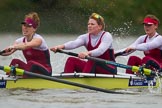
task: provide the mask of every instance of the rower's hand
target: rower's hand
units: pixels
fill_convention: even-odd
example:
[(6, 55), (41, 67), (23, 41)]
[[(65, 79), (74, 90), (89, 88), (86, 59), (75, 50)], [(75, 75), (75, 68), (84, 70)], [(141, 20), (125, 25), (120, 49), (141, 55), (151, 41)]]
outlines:
[(78, 57), (82, 59), (84, 59), (91, 54), (89, 53), (91, 52), (86, 51), (88, 52), (82, 52), (78, 54)]
[(0, 55), (5, 56), (7, 56), (15, 52), (17, 50), (13, 47), (15, 46), (10, 46), (6, 48), (2, 51), (1, 51)]
[(133, 47), (129, 47), (127, 48), (126, 48), (125, 52), (127, 53), (131, 52), (135, 50)]
[(58, 48), (57, 47), (53, 47), (51, 48), (50, 49), (50, 50), (56, 53), (56, 52)]
[(59, 50), (64, 49), (64, 45), (57, 45), (59, 46), (55, 46), (51, 48), (50, 49), (50, 50), (56, 53), (58, 49), (61, 49)]
[(12, 46), (10, 46), (5, 49), (5, 53), (11, 52), (15, 50), (15, 48), (12, 44)]

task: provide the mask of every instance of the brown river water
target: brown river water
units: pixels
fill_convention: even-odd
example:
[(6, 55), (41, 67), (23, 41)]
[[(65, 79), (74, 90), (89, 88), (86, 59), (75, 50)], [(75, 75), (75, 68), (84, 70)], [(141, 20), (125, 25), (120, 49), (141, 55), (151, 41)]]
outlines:
[[(59, 108), (111, 108), (161, 108), (162, 106), (162, 93), (157, 92), (157, 90), (154, 90), (154, 92), (150, 92), (148, 89), (129, 90), (123, 92), (131, 92), (135, 94), (112, 94), (99, 92), (90, 90), (82, 89), (78, 91), (63, 89), (64, 90), (56, 89), (32, 90), (24, 89), (0, 89), (0, 107), (3, 108)], [(43, 35), (49, 47), (56, 45), (61, 44), (65, 42), (76, 38), (78, 36), (76, 35), (61, 35), (57, 34), (59, 35)], [(57, 54), (55, 54), (51, 52), (51, 61), (53, 68), (53, 73), (59, 73), (63, 72), (64, 62), (65, 64), (66, 59), (68, 56), (64, 54), (55, 53)], [(114, 37), (114, 41), (113, 45), (116, 50), (123, 48), (127, 46), (137, 38), (135, 37)], [(1, 36), (0, 49), (2, 49), (13, 43), (16, 38), (20, 37), (20, 35), (16, 34), (2, 34), (1, 33), (0, 38)], [(12, 58), (18, 58), (24, 60), (24, 59), (20, 51), (17, 51), (16, 53), (11, 56), (5, 57), (0, 56), (0, 65), (9, 65), (10, 62)], [(128, 58), (128, 57), (118, 57), (116, 61), (125, 65)], [(84, 48), (80, 48), (72, 51), (73, 52), (78, 52), (82, 50), (86, 50)], [(142, 52), (137, 52), (134, 54), (138, 55), (143, 56)], [(119, 69), (119, 72), (123, 73), (126, 70), (122, 69)], [(0, 71), (1, 74), (4, 74), (4, 72)]]

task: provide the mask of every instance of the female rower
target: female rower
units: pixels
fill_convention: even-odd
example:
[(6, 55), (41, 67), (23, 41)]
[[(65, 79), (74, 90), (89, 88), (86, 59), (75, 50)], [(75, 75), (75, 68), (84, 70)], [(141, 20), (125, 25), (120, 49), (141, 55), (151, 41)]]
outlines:
[[(127, 64), (131, 66), (138, 66), (145, 65), (145, 68), (149, 68), (154, 69), (160, 71), (160, 70), (162, 66), (162, 36), (158, 34), (156, 30), (157, 30), (160, 23), (159, 19), (154, 15), (146, 15), (143, 21), (144, 29), (146, 34), (139, 37), (135, 42), (125, 49), (125, 51), (127, 55), (137, 50), (139, 51), (143, 51), (144, 53), (144, 57), (142, 58), (135, 56), (130, 56), (130, 57)], [(134, 73), (130, 70), (126, 70), (126, 73), (131, 74), (133, 74)]]
[(46, 75), (50, 76), (52, 72), (52, 69), (50, 61), (50, 55), (48, 47), (45, 41), (42, 36), (36, 33), (37, 29), (38, 28), (40, 24), (40, 20), (38, 15), (36, 12), (32, 12), (26, 15), (25, 16), (24, 21), (20, 24), (22, 24), (22, 33), (23, 37), (17, 39), (12, 46), (9, 46), (9, 47), (5, 49), (5, 53), (1, 54), (4, 56), (7, 56), (12, 54), (16, 51), (18, 50), (22, 50), (24, 56), (26, 60), (26, 64), (25, 62), (18, 59), (13, 59), (10, 64), (10, 66), (13, 66), (18, 65), (18, 68), (21, 68), (25, 70), (29, 71)]
[(93, 13), (89, 18), (88, 23), (88, 33), (81, 35), (75, 40), (67, 42), (67, 43), (50, 48), (51, 51), (56, 52), (58, 48), (59, 49), (62, 49), (69, 50), (77, 48), (83, 46), (87, 49), (87, 51), (81, 52), (78, 54), (78, 58), (73, 57), (69, 57), (66, 62), (64, 70), (65, 73), (73, 73), (74, 71), (77, 72), (92, 73), (111, 74), (116, 74), (117, 72), (117, 68), (111, 65), (103, 64), (89, 60), (87, 61), (81, 59), (85, 59), (86, 56), (92, 56), (97, 58), (101, 58), (107, 60), (115, 61), (114, 54), (114, 50), (112, 44), (113, 40), (112, 35), (108, 32), (104, 31), (105, 27), (104, 18), (98, 14), (97, 13)]

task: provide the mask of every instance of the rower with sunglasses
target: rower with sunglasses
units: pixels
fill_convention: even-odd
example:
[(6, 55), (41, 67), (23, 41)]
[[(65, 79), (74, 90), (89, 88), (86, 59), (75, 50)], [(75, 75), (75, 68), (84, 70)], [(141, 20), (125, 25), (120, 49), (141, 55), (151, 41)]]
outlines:
[(91, 73), (110, 74), (116, 74), (117, 72), (117, 71), (116, 67), (109, 65), (99, 63), (89, 60), (88, 61), (82, 60), (87, 56), (92, 56), (97, 58), (101, 58), (107, 60), (115, 61), (114, 54), (114, 50), (112, 44), (113, 40), (112, 35), (108, 32), (104, 31), (105, 27), (104, 18), (98, 14), (96, 13), (92, 13), (92, 14), (89, 18), (87, 28), (88, 28), (88, 32), (84, 34), (79, 36), (76, 40), (71, 41), (64, 44), (52, 47), (52, 48), (49, 49), (54, 52), (57, 52), (57, 49), (61, 49), (70, 50), (83, 46), (88, 50), (86, 51), (81, 52), (78, 54), (78, 58), (73, 57), (69, 57), (66, 62), (64, 70), (64, 73), (83, 72), (86, 73)]
[[(26, 62), (23, 61), (19, 59), (14, 58), (11, 62), (10, 65), (12, 66), (16, 66), (25, 70), (50, 76), (52, 73), (52, 69), (50, 61), (50, 55), (48, 47), (45, 41), (42, 36), (36, 33), (37, 30), (39, 26), (40, 22), (40, 20), (38, 15), (36, 12), (32, 12), (25, 15), (24, 21), (20, 24), (22, 24), (22, 34), (23, 36), (17, 39), (12, 46), (10, 46), (3, 51), (2, 56), (8, 56), (14, 53), (15, 51), (20, 50), (22, 51), (24, 56), (26, 60)], [(23, 76), (26, 77), (28, 76)]]
[[(143, 21), (144, 29), (146, 34), (139, 37), (135, 42), (125, 49), (123, 49), (125, 53), (121, 54), (123, 55), (127, 55), (130, 54), (135, 51), (137, 50), (139, 51), (143, 51), (144, 53), (144, 57), (141, 58), (136, 56), (130, 56), (127, 64), (133, 66), (140, 66), (145, 65), (144, 67), (153, 69), (154, 70), (158, 70), (160, 71), (162, 64), (162, 36), (157, 33), (157, 31), (159, 24), (160, 23), (158, 18), (154, 15), (146, 15)], [(134, 73), (130, 70), (126, 70), (126, 73), (131, 74), (133, 74)]]

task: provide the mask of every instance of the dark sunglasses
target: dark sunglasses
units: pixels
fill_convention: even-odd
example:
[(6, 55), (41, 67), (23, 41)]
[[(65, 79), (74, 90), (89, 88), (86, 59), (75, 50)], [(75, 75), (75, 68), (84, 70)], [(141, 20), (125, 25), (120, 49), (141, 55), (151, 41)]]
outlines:
[(24, 24), (22, 24), (23, 26), (31, 28), (29, 27), (32, 27), (32, 25)]
[(145, 23), (142, 25), (147, 26), (152, 26), (154, 24), (147, 24)]

